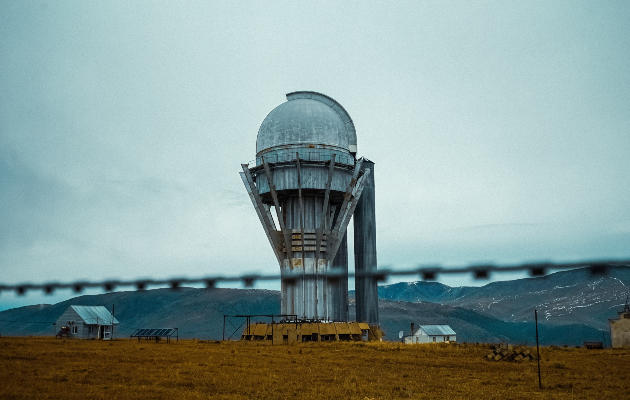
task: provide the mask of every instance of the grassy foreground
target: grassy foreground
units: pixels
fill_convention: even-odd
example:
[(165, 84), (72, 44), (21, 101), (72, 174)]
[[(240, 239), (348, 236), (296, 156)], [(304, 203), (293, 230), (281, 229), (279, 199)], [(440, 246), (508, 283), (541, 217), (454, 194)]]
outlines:
[(288, 346), (272, 346), (268, 343), (244, 342), (209, 342), (187, 340), (172, 344), (121, 340), (111, 342), (58, 340), (51, 338), (0, 338), (0, 397), (15, 399), (48, 398), (71, 399), (153, 398), (282, 399), (321, 399), (494, 398), (500, 399), (561, 398), (621, 398), (630, 394), (630, 382), (627, 378), (630, 359), (630, 350), (541, 349), (541, 364), (544, 390), (539, 390), (536, 362), (512, 363), (483, 361), (482, 357), (489, 353), (488, 345), (403, 345), (396, 343), (307, 343)]

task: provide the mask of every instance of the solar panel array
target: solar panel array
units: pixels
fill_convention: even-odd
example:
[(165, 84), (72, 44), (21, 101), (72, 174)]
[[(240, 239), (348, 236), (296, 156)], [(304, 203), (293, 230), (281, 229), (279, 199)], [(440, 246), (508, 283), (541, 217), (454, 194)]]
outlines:
[(146, 328), (138, 329), (130, 337), (154, 337), (158, 336), (161, 337), (170, 336), (174, 333), (176, 329), (172, 328), (151, 328), (149, 329)]

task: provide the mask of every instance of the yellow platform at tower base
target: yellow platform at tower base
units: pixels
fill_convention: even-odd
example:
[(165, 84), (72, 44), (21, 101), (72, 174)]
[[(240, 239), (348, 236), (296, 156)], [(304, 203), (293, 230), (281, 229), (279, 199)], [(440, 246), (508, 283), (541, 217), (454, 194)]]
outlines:
[(368, 340), (371, 328), (367, 323), (349, 322), (287, 322), (285, 323), (259, 323), (251, 324), (242, 331), (241, 340), (270, 341), (276, 344), (316, 341), (314, 342), (350, 341), (357, 341)]

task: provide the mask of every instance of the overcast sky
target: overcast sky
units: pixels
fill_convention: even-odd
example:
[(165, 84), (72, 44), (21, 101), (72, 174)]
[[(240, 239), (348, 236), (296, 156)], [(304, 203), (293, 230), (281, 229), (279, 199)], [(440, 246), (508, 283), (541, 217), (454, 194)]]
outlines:
[[(294, 2), (142, 2), (20, 1), (0, 0), (0, 283), (89, 280), (279, 272), (278, 265), (238, 174), (241, 163), (254, 159), (257, 130), (265, 117), (291, 91), (312, 90), (331, 96), (343, 105), (356, 123), (359, 155), (375, 161), (378, 265), (396, 269), (436, 262), (446, 265), (630, 257), (630, 3), (624, 1)], [(0, 308), (58, 300), (73, 295), (66, 291), (53, 296), (0, 294)], [(453, 286), (461, 281), (443, 280)]]

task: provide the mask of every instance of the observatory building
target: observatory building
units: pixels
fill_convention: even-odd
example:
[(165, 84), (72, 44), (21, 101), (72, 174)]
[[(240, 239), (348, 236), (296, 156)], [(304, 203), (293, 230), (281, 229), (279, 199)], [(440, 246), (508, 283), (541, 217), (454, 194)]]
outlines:
[(375, 278), (368, 273), (376, 271), (376, 249), (374, 163), (364, 158), (357, 159), (357, 138), (354, 123), (344, 108), (333, 99), (321, 93), (302, 91), (286, 94), (287, 101), (274, 108), (262, 122), (257, 137), (255, 162), (242, 165), (241, 176), (279, 264), (282, 278), (281, 301), (281, 314), (297, 316), (301, 321), (336, 322), (348, 321), (348, 246), (346, 228), (354, 214), (354, 227), (357, 321), (378, 324), (377, 286)]

